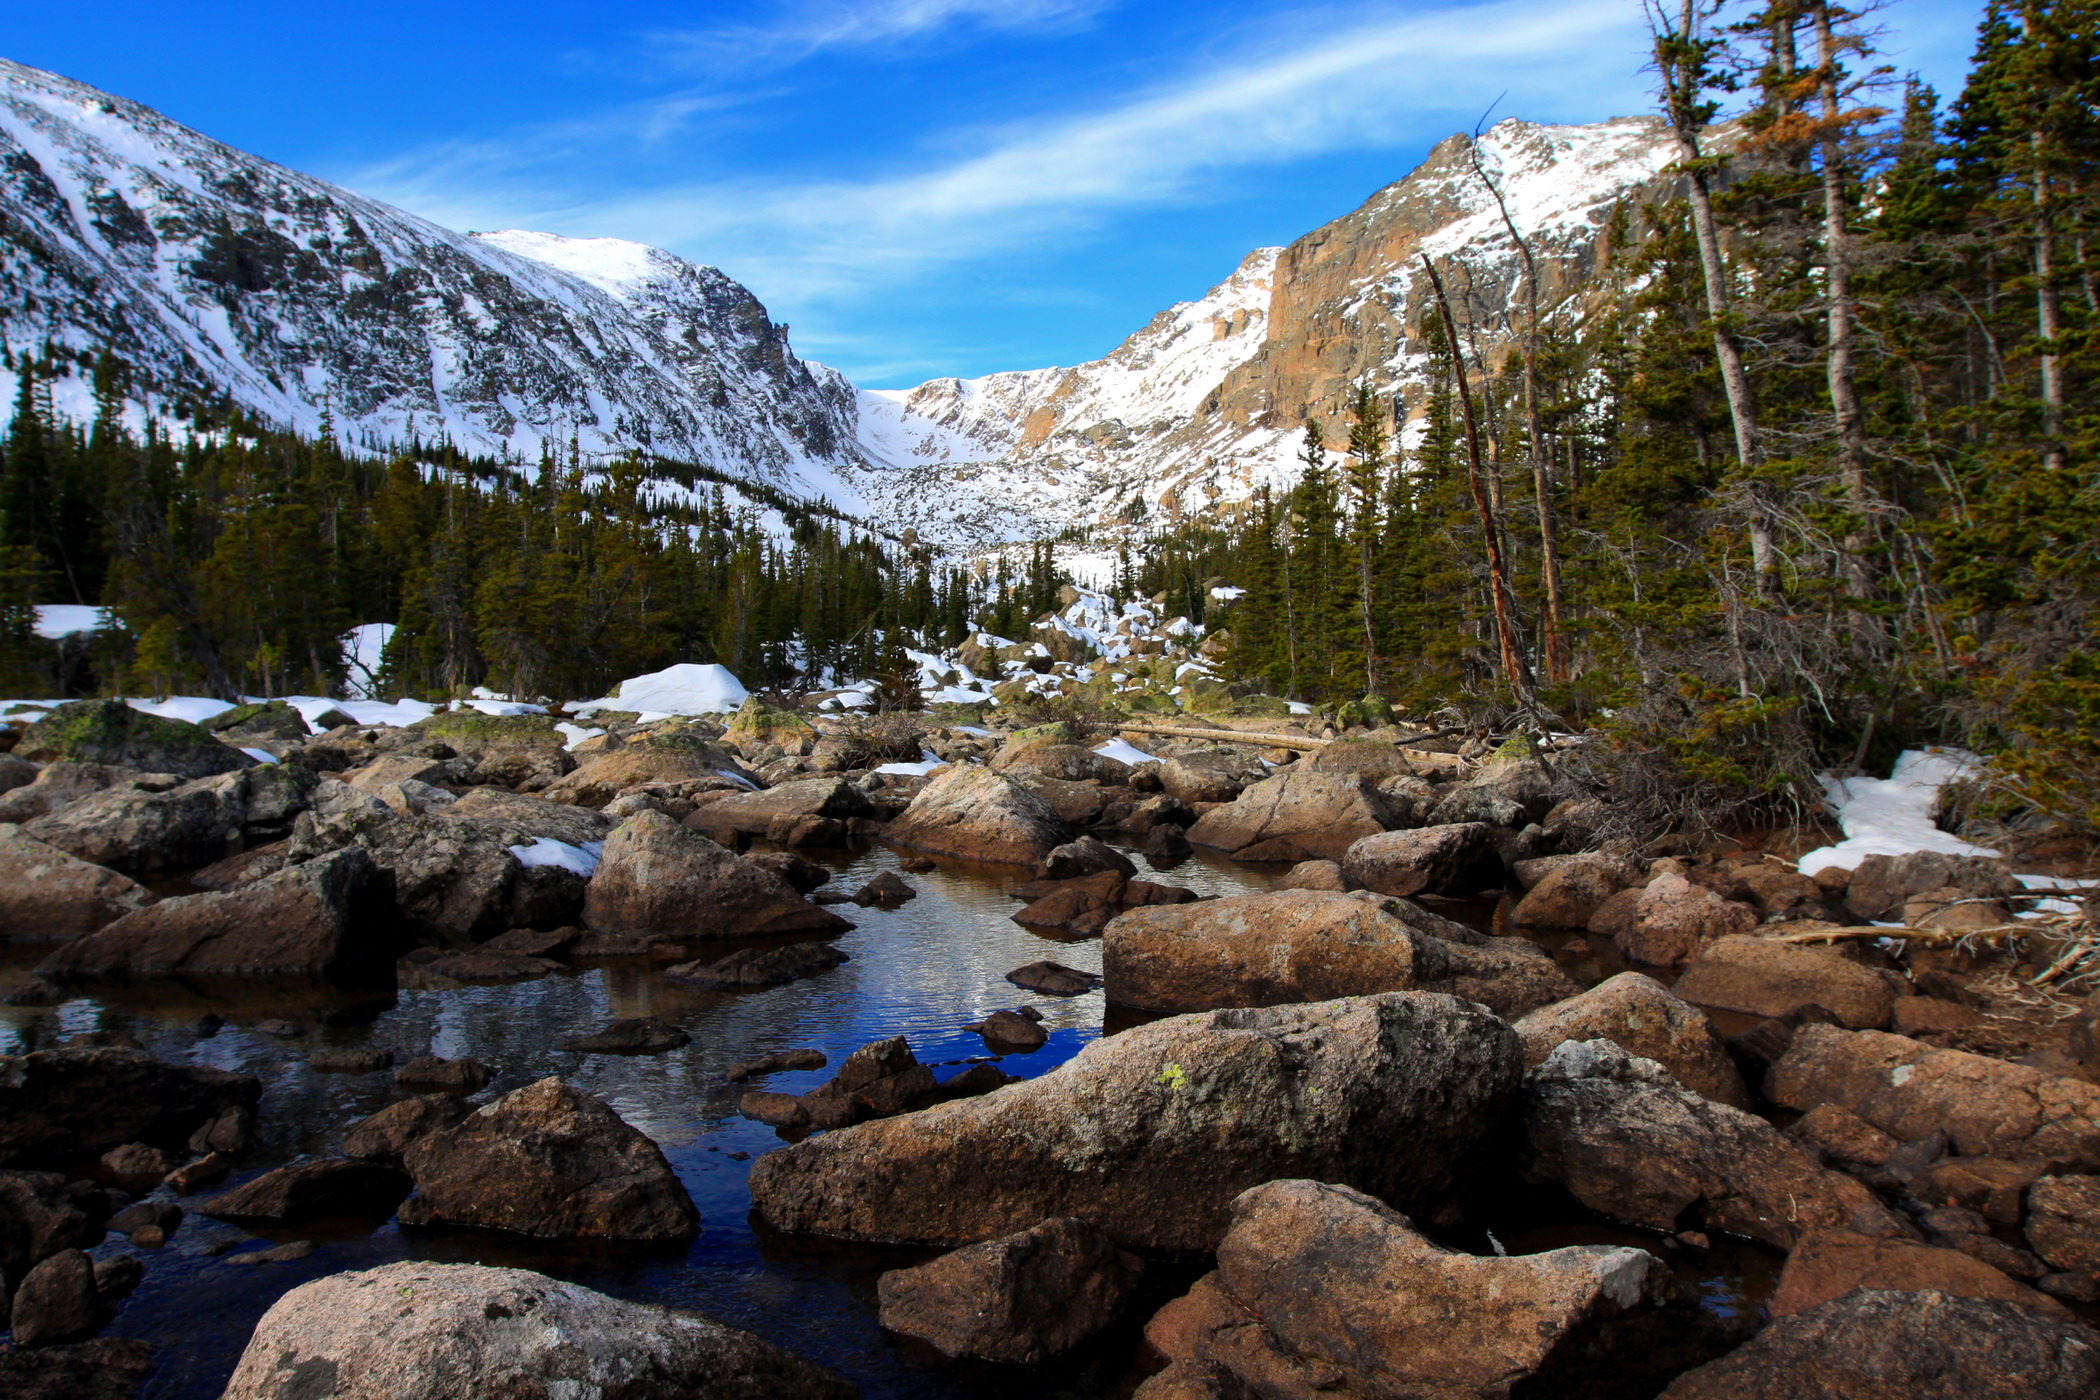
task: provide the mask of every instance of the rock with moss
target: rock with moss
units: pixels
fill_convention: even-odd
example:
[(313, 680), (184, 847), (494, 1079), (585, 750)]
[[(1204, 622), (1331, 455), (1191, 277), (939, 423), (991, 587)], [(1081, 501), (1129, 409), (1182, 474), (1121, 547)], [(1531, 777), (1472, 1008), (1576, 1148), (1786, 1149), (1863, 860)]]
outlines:
[(166, 773), (193, 780), (254, 766), (255, 760), (195, 724), (147, 714), (118, 699), (69, 702), (56, 708), (28, 728), (14, 750), (17, 755), (36, 763), (69, 762), (122, 766), (150, 773)]
[(568, 737), (556, 728), (554, 719), (546, 715), (493, 716), (470, 710), (458, 710), (432, 716), (413, 726), (413, 730), (452, 749), (459, 756), (470, 761), (472, 771), (464, 776), (468, 784), (542, 790), (576, 769), (576, 761), (566, 748)]
[(305, 738), (311, 731), (299, 711), (281, 699), (240, 705), (204, 721), (202, 727), (226, 743), (247, 744), (262, 741), (287, 741)]
[(817, 741), (816, 731), (810, 723), (795, 713), (768, 704), (756, 696), (749, 696), (731, 719), (726, 736), (730, 742), (747, 751), (759, 745), (772, 744), (785, 753), (799, 756), (809, 754)]

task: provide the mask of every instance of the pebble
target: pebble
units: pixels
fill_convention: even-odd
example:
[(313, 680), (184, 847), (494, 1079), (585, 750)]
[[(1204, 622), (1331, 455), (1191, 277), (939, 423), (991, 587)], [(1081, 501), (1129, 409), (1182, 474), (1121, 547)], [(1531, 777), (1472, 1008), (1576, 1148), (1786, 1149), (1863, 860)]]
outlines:
[(300, 1240), (250, 1252), (226, 1255), (223, 1262), (234, 1265), (257, 1265), (296, 1261), (308, 1257), (316, 1251), (317, 1245), (311, 1240)]

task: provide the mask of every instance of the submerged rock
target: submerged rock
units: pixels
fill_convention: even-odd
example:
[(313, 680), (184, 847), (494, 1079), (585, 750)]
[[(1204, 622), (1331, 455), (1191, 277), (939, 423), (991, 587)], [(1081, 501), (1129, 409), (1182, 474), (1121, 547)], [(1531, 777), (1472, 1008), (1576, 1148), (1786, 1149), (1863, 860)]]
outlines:
[(1521, 1074), (1514, 1035), (1494, 1016), (1444, 996), (1397, 993), (1305, 1005), (1213, 1012), (1158, 1021), (1094, 1042), (1063, 1067), (990, 1095), (831, 1133), (771, 1153), (755, 1162), (749, 1182), (758, 1214), (776, 1229), (866, 1240), (952, 1245), (993, 1238), (1060, 1214), (1088, 1219), (1130, 1248), (1209, 1249), (1223, 1236), (1232, 1199), (1249, 1186), (1285, 1175), (1310, 1175), (1351, 1184), (1421, 1210), (1450, 1188), (1468, 1153), (1506, 1108)]
[(743, 949), (711, 962), (695, 961), (666, 967), (663, 975), (670, 980), (708, 990), (723, 991), (746, 990), (780, 985), (835, 968), (850, 960), (849, 955), (831, 945), (820, 943), (797, 943), (775, 948)]
[(597, 1032), (562, 1043), (558, 1048), (566, 1051), (593, 1054), (658, 1054), (690, 1044), (691, 1036), (681, 1028), (653, 1016), (617, 1019)]
[(1059, 1216), (1012, 1235), (959, 1249), (920, 1267), (888, 1271), (877, 1281), (882, 1326), (927, 1341), (945, 1354), (1024, 1364), (1041, 1362), (1071, 1349), (1112, 1323), (1129, 1302), (1143, 1273), (1143, 1262), (1119, 1249), (1106, 1234), (1083, 1220)]
[(221, 1400), (322, 1400), (331, 1396), (386, 1396), (393, 1400), (457, 1400), (468, 1391), (513, 1400), (651, 1400), (672, 1395), (749, 1400), (851, 1400), (855, 1389), (832, 1374), (766, 1342), (698, 1315), (620, 1300), (525, 1270), (414, 1261), (329, 1276), (290, 1291), (263, 1314)]

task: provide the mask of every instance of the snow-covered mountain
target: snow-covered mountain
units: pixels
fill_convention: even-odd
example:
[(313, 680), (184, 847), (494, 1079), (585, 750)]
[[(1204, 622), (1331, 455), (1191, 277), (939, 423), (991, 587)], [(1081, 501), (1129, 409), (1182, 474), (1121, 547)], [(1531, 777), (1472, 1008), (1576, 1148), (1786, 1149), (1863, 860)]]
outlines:
[[(838, 495), (832, 464), (855, 459), (856, 390), (838, 373), (797, 359), (757, 298), (723, 273), (635, 243), (513, 231), (463, 235), (208, 139), (141, 105), (36, 69), (0, 60), (0, 333), (15, 352), (52, 342), (90, 353), (108, 346), (133, 369), (136, 392), (162, 408), (221, 394), (275, 424), (317, 430), (325, 407), (347, 441), (377, 445), (445, 435), (465, 448), (537, 461), (543, 441), (596, 454), (640, 446), (804, 495)], [(85, 381), (58, 385), (63, 407), (84, 411)]]
[[(1518, 292), (1519, 257), (1488, 188), (1473, 168), (1468, 136), (1441, 142), (1417, 169), (1352, 212), (1280, 249), (1258, 249), (1204, 298), (1165, 309), (1105, 358), (1073, 367), (932, 380), (911, 390), (861, 394), (861, 439), (867, 457), (889, 467), (866, 481), (863, 495), (879, 518), (918, 525), (922, 532), (983, 541), (1057, 531), (1069, 524), (1172, 520), (1246, 498), (1258, 485), (1290, 482), (1306, 415), (1318, 416), (1338, 443), (1349, 394), (1360, 376), (1418, 408), (1427, 355), (1411, 336), (1427, 286), (1419, 255), (1430, 254), (1489, 346), (1507, 332), (1497, 321)], [(1578, 127), (1503, 121), (1481, 137), (1481, 156), (1539, 261), (1545, 305), (1591, 275), (1613, 204), (1667, 193), (1673, 151), (1659, 120), (1631, 117)]]

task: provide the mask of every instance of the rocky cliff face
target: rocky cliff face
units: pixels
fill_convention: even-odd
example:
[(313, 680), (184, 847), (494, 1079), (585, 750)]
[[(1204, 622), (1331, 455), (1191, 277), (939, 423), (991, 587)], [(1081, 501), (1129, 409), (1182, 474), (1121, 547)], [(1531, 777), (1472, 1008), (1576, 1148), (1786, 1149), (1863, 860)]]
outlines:
[[(514, 232), (462, 235), (213, 141), (140, 105), (38, 70), (0, 60), (0, 331), (17, 352), (51, 342), (89, 352), (108, 346), (132, 368), (135, 393), (163, 410), (222, 395), (270, 422), (316, 431), (325, 407), (346, 440), (375, 446), (443, 434), (469, 449), (536, 461), (543, 442), (601, 453), (639, 446), (811, 496), (836, 490), (833, 463), (854, 459), (854, 389), (837, 373), (799, 361), (756, 297), (722, 273), (631, 242)], [(59, 387), (77, 401), (87, 392), (79, 378)]]
[[(1245, 498), (1259, 485), (1288, 483), (1306, 415), (1319, 416), (1336, 442), (1346, 401), (1359, 375), (1417, 405), (1428, 356), (1409, 336), (1427, 290), (1419, 255), (1429, 253), (1492, 350), (1519, 282), (1519, 256), (1487, 187), (1473, 170), (1467, 137), (1441, 142), (1417, 169), (1352, 212), (1280, 249), (1259, 249), (1206, 297), (1162, 312), (1103, 360), (1073, 367), (929, 382), (908, 391), (862, 396), (862, 440), (870, 457), (888, 465), (865, 489), (876, 512), (930, 530), (982, 540), (1057, 529), (1081, 519), (1101, 524), (1177, 518)], [(1564, 128), (1505, 120), (1481, 138), (1482, 157), (1541, 264), (1542, 301), (1548, 305), (1592, 274), (1613, 204), (1667, 194), (1672, 153), (1659, 121), (1637, 118)]]

